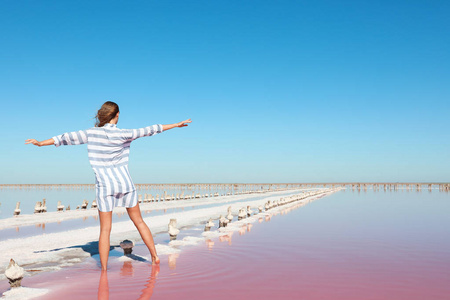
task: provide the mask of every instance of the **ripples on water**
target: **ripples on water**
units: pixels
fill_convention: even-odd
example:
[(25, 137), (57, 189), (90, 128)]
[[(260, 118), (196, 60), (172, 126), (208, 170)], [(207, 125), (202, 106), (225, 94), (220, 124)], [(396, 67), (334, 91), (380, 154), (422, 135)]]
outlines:
[[(260, 218), (258, 222), (242, 226), (241, 230), (225, 236), (208, 240), (199, 245), (183, 249), (181, 253), (164, 256), (160, 267), (137, 261), (122, 261), (112, 256), (108, 273), (101, 273), (95, 262), (98, 258), (53, 274), (44, 274), (24, 280), (24, 285), (43, 288), (56, 287), (54, 291), (41, 299), (96, 299), (151, 299), (266, 299), (448, 299), (450, 292), (450, 221), (448, 213), (450, 207), (449, 194), (442, 192), (362, 192), (342, 191), (309, 204), (269, 217)], [(133, 253), (147, 256), (149, 251), (142, 245), (137, 245)], [(188, 235), (196, 234), (193, 229)]]

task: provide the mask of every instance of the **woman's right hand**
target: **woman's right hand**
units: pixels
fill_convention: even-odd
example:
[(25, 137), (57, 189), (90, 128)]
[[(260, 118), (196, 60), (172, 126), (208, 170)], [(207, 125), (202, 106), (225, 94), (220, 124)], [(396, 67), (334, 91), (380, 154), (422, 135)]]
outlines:
[(35, 139), (29, 139), (25, 140), (25, 144), (32, 144), (39, 147), (53, 145), (54, 143), (54, 142), (53, 138), (48, 139), (43, 141), (38, 141)]
[(38, 141), (35, 139), (27, 139), (25, 142), (25, 144), (32, 144), (36, 146), (40, 146), (39, 147), (41, 146), (39, 141)]

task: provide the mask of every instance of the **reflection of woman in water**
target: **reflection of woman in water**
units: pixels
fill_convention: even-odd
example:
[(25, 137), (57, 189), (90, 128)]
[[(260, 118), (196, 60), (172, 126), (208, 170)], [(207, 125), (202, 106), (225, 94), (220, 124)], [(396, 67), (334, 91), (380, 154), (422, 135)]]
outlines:
[(128, 159), (131, 141), (141, 137), (151, 136), (176, 127), (184, 127), (191, 123), (190, 119), (178, 123), (167, 125), (158, 124), (137, 129), (120, 129), (116, 127), (119, 117), (119, 108), (116, 103), (108, 101), (104, 103), (96, 115), (97, 121), (96, 126), (86, 130), (65, 133), (40, 142), (34, 139), (27, 139), (25, 143), (40, 146), (56, 145), (54, 146), (87, 144), (89, 160), (96, 177), (96, 198), (98, 205), (100, 224), (99, 251), (102, 270), (106, 270), (110, 246), (110, 234), (112, 222), (112, 211), (114, 207), (119, 206), (126, 207), (129, 216), (138, 230), (152, 257), (152, 263), (158, 264), (159, 260), (150, 230), (142, 218), (137, 198), (137, 193), (128, 170)]
[[(151, 299), (155, 285), (157, 277), (160, 271), (160, 265), (155, 265), (151, 267), (151, 273), (144, 286), (145, 286), (141, 291), (138, 300), (147, 300)], [(109, 287), (107, 271), (105, 270), (101, 272), (98, 289), (98, 300), (108, 300), (109, 298), (110, 291)], [(124, 262), (122, 269), (123, 273), (128, 274), (132, 279), (133, 270), (133, 266), (131, 262)], [(122, 274), (121, 279), (122, 283), (124, 278)], [(131, 294), (126, 297), (130, 298), (132, 294)]]

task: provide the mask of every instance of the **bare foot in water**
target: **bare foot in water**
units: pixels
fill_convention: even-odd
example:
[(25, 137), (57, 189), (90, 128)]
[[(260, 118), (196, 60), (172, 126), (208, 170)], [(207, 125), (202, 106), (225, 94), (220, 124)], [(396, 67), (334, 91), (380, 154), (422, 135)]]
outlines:
[(153, 258), (152, 256), (152, 265), (159, 264), (160, 264), (160, 260), (158, 256), (154, 256)]

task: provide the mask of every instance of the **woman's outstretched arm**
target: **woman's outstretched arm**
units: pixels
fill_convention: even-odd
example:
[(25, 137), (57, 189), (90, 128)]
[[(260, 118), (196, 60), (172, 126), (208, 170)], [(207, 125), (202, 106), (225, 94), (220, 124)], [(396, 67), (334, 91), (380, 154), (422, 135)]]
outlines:
[(187, 123), (191, 123), (192, 122), (191, 119), (187, 119), (187, 120), (177, 123), (165, 125), (161, 125), (163, 126), (163, 131), (164, 131), (174, 128), (179, 127), (183, 127), (188, 126)]
[(65, 133), (61, 135), (55, 136), (53, 138), (42, 141), (38, 141), (34, 139), (27, 139), (24, 144), (32, 144), (40, 147), (43, 146), (54, 145), (58, 147), (62, 145), (78, 145), (87, 143), (88, 139), (87, 136), (87, 132), (83, 130), (79, 130), (81, 131), (71, 132)]
[(189, 119), (182, 122), (166, 125), (158, 124), (145, 127), (137, 129), (123, 129), (121, 130), (123, 139), (127, 140), (128, 141), (132, 141), (138, 138), (144, 137), (147, 136), (151, 136), (176, 127), (182, 127), (189, 126), (185, 123), (192, 123), (191, 119)]
[(54, 145), (54, 141), (53, 138), (48, 139), (43, 141), (38, 141), (35, 139), (27, 139), (25, 142), (25, 144), (31, 144), (35, 145), (39, 147), (44, 146)]

